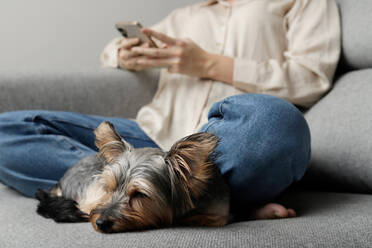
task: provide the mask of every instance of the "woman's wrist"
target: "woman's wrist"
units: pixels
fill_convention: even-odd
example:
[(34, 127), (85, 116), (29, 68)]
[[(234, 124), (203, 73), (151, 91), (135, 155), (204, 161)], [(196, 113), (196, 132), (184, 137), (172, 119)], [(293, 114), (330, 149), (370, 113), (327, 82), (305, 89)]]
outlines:
[(207, 78), (215, 80), (224, 82), (231, 85), (233, 84), (233, 70), (234, 62), (233, 58), (226, 56), (216, 54), (208, 53), (206, 55), (206, 59), (204, 64), (204, 68), (202, 78)]

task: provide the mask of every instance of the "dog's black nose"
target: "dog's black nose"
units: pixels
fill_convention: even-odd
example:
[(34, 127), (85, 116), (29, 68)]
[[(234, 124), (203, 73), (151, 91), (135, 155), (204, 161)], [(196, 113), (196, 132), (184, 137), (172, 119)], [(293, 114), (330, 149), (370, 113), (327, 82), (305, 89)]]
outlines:
[(96, 221), (96, 224), (99, 230), (101, 230), (103, 232), (108, 232), (110, 231), (112, 226), (113, 226), (113, 222), (107, 219), (102, 218), (98, 218)]

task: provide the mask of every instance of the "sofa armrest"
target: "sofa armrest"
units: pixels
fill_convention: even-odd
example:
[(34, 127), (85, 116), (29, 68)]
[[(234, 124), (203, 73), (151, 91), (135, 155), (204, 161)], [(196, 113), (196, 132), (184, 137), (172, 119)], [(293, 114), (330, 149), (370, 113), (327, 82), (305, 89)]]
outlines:
[(150, 101), (156, 89), (159, 75), (159, 71), (156, 70), (136, 73), (117, 69), (90, 68), (73, 71), (64, 71), (32, 72), (0, 71), (0, 112), (2, 112), (25, 109), (41, 109), (69, 111), (108, 116), (134, 117), (139, 108)]
[(337, 80), (332, 90), (313, 107), (307, 112), (305, 116), (309, 124), (311, 135), (312, 156), (309, 168), (302, 181), (303, 185), (312, 189), (331, 191), (353, 192), (364, 193), (372, 193), (372, 128), (371, 124), (372, 120), (372, 107), (371, 103), (372, 87), (372, 69), (365, 69), (351, 72), (345, 74)]

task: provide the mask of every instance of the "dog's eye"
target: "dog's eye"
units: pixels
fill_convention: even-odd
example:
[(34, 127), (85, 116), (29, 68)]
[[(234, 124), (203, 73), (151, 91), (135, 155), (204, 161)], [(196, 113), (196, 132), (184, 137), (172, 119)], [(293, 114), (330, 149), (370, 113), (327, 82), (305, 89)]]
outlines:
[(148, 196), (141, 192), (137, 191), (133, 192), (130, 196), (129, 201), (129, 205), (132, 207), (141, 207), (141, 204), (138, 204), (143, 201), (141, 200), (147, 198)]
[(137, 191), (131, 195), (131, 198), (142, 198), (147, 197), (144, 193)]

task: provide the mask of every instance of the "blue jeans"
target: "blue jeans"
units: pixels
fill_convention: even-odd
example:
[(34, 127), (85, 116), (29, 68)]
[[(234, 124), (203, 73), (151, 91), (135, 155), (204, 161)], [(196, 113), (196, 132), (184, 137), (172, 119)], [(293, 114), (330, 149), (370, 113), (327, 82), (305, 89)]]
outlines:
[(243, 213), (251, 206), (267, 203), (275, 198), (289, 186), (292, 182), (299, 181), (304, 175), (310, 160), (311, 151), (310, 140), (310, 130), (301, 112), (294, 106), (288, 102), (273, 96), (261, 94), (243, 94), (229, 97), (220, 102), (215, 103), (210, 110), (208, 116), (208, 123), (203, 126), (201, 131), (211, 132), (217, 135), (220, 141), (216, 149), (217, 157), (215, 163), (230, 186), (231, 192), (231, 206), (234, 212)]
[(102, 122), (107, 120), (113, 123), (116, 129), (124, 139), (135, 147), (158, 147), (139, 127), (134, 121), (121, 118), (113, 118), (79, 114), (77, 113), (66, 112), (31, 110), (33, 111), (19, 111), (0, 114), (0, 180), (5, 184), (10, 186), (28, 196), (33, 197), (35, 192), (39, 188), (48, 189), (59, 181), (68, 168), (84, 157), (96, 152), (93, 130)]
[[(200, 131), (207, 131), (215, 134), (219, 137), (220, 141), (216, 149), (216, 158), (215, 163), (230, 186), (233, 208), (237, 210), (253, 205), (266, 203), (276, 197), (293, 182), (301, 179), (305, 172), (310, 158), (310, 133), (306, 122), (301, 113), (291, 104), (279, 98), (261, 94), (243, 94), (229, 97), (222, 101), (215, 103), (209, 112), (208, 121)], [(95, 152), (93, 131), (101, 122), (106, 120), (112, 122), (120, 135), (135, 147), (158, 147), (155, 143), (143, 132), (135, 122), (121, 118), (112, 118), (80, 114), (76, 113), (51, 111), (17, 111), (0, 114), (0, 181), (12, 187), (28, 196), (32, 196), (37, 188), (48, 188), (52, 186), (62, 177), (66, 170), (80, 159)]]

